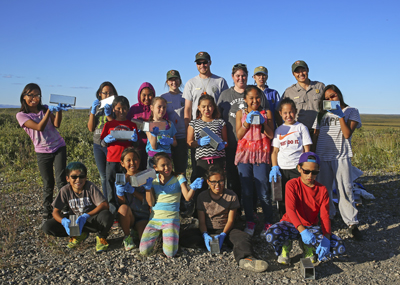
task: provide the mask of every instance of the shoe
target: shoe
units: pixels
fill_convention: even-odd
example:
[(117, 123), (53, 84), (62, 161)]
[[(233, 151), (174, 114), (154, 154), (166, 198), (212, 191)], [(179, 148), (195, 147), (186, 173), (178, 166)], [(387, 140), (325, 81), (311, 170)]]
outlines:
[(277, 262), (281, 264), (288, 265), (290, 264), (290, 260), (289, 255), (292, 248), (292, 241), (290, 240), (283, 245), (281, 254), (278, 257), (278, 258)]
[(357, 226), (358, 225), (351, 225), (348, 230), (348, 233), (353, 236), (354, 239), (360, 241), (358, 240), (362, 240), (362, 235)]
[(255, 228), (255, 223), (253, 222), (246, 222), (246, 226), (244, 230), (244, 232), (245, 232), (251, 236), (253, 236)]
[(249, 256), (251, 257), (243, 258), (245, 259), (240, 259), (239, 263), (239, 267), (243, 269), (255, 272), (262, 272), (268, 269), (268, 264), (266, 261), (255, 259), (256, 258)]
[(313, 264), (317, 262), (317, 255), (315, 254), (315, 250), (313, 246), (307, 245), (300, 241), (300, 247), (302, 248), (303, 252), (303, 258), (309, 258)]
[(119, 222), (116, 220), (115, 220), (111, 228), (113, 230), (117, 230), (119, 227)]
[(268, 229), (273, 225), (268, 223), (264, 225), (264, 228), (260, 234), (261, 238), (265, 238), (266, 234), (266, 233), (268, 230)]
[(80, 236), (72, 237), (70, 239), (68, 245), (67, 243), (67, 247), (71, 249), (75, 248), (85, 240), (86, 240), (89, 235), (87, 232), (83, 232)]
[(109, 245), (105, 238), (101, 238), (98, 236), (96, 236), (96, 253), (100, 253), (104, 251), (107, 251)]
[(123, 246), (124, 244), (125, 251), (128, 251), (132, 249), (136, 246), (133, 241), (133, 237), (132, 239), (131, 235), (129, 235), (125, 237), (123, 241)]

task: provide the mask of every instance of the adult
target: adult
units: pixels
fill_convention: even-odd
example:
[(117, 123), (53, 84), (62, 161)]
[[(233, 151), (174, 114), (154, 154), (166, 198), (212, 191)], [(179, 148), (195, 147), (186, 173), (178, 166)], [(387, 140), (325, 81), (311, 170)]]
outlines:
[[(193, 78), (188, 81), (185, 85), (183, 93), (183, 98), (185, 99), (184, 118), (186, 131), (190, 121), (196, 118), (196, 113), (199, 99), (202, 94), (206, 94), (211, 95), (217, 103), (221, 93), (226, 89), (228, 89), (227, 83), (225, 79), (216, 75), (212, 74), (210, 69), (211, 63), (211, 59), (210, 55), (206, 52), (198, 52), (195, 57), (195, 60), (199, 74)], [(192, 173), (191, 179), (195, 177), (194, 168), (195, 170), (195, 160), (194, 149), (191, 151)]]
[(266, 98), (262, 98), (261, 105), (262, 105), (264, 109), (268, 109), (268, 106), (265, 106), (265, 101), (267, 101), (269, 105), (269, 109), (272, 111), (274, 129), (276, 129), (277, 125), (276, 118), (274, 117), (279, 117), (279, 113), (275, 110), (280, 100), (280, 96), (278, 92), (275, 90), (270, 88), (267, 84), (268, 76), (268, 72), (267, 68), (263, 66), (259, 66), (254, 69), (253, 79), (255, 80), (255, 83), (259, 89), (261, 89), (264, 93)]
[[(287, 97), (291, 99), (295, 102), (298, 112), (296, 118), (297, 121), (305, 125), (309, 129), (310, 135), (313, 139), (314, 130), (312, 127), (318, 112), (318, 103), (323, 91), (325, 87), (323, 83), (316, 81), (311, 81), (308, 76), (309, 70), (308, 66), (305, 62), (301, 60), (296, 60), (292, 65), (292, 72), (294, 76), (297, 81), (297, 83), (287, 88), (282, 96), (282, 99)], [(311, 148), (311, 149), (311, 150), (315, 149), (315, 142)], [(277, 104), (276, 109), (280, 108)]]

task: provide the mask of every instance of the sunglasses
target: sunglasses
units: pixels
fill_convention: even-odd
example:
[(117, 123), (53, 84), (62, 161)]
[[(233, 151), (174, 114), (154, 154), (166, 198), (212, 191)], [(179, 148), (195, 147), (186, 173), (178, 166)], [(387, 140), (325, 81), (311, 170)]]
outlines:
[(218, 183), (219, 184), (224, 184), (225, 180), (214, 181), (210, 181), (209, 179), (209, 183), (214, 186)]
[(307, 175), (311, 173), (313, 175), (318, 175), (320, 171), (319, 170), (315, 170), (311, 171), (312, 170), (306, 170), (301, 167), (300, 167), (303, 171), (303, 173)]
[(70, 178), (73, 178), (71, 179), (75, 180), (79, 178), (82, 179), (86, 178), (86, 175), (71, 175)]
[(243, 67), (247, 67), (247, 65), (245, 64), (240, 63), (236, 64), (232, 67), (234, 68)]
[(196, 64), (199, 65), (207, 65), (208, 63), (208, 61), (197, 61)]

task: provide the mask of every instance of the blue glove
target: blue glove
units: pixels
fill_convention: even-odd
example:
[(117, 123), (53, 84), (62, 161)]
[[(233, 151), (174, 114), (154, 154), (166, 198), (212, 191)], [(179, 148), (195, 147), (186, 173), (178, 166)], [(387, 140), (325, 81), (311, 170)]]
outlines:
[(344, 116), (344, 114), (340, 106), (338, 106), (338, 109), (334, 110), (329, 110), (327, 111), (336, 115), (340, 118), (343, 118)]
[(84, 215), (79, 216), (77, 220), (76, 219), (76, 224), (79, 225), (79, 229), (81, 234), (82, 234), (82, 230), (84, 226), (84, 225), (89, 217), (90, 217), (90, 215), (86, 213), (82, 214)]
[(120, 185), (115, 182), (116, 194), (119, 196), (124, 196), (124, 193), (126, 192), (125, 188), (126, 190), (126, 185), (129, 183), (127, 183), (124, 185)]
[(226, 144), (228, 143), (224, 142), (220, 142), (217, 147), (217, 151), (220, 151), (224, 149)]
[(223, 232), (218, 235), (213, 238), (218, 238), (219, 242), (219, 246), (221, 250), (221, 248), (223, 243), (226, 236), (226, 233)]
[(280, 169), (279, 166), (272, 166), (269, 176), (269, 182), (272, 182), (272, 177), (274, 180), (274, 182), (277, 182), (277, 175), (282, 176), (279, 170)]
[(59, 112), (60, 110), (59, 106), (53, 106), (51, 105), (47, 108), (52, 112)]
[(159, 141), (160, 144), (163, 145), (172, 145), (174, 140), (172, 139), (174, 138), (170, 138), (168, 137), (162, 136), (162, 137)]
[(314, 235), (309, 231), (306, 229), (300, 233), (301, 235), (302, 240), (305, 244), (309, 245), (314, 244), (316, 243), (316, 239)]
[(317, 246), (316, 252), (318, 255), (318, 259), (321, 261), (326, 261), (330, 254), (330, 240), (324, 236), (321, 242), (318, 247)]
[(99, 104), (100, 106), (100, 102), (97, 98), (93, 103), (91, 108), (91, 112), (94, 116), (96, 113), (96, 108)]
[(128, 194), (133, 194), (135, 190), (135, 189), (134, 187), (129, 184), (131, 183), (126, 183), (125, 188), (125, 192), (130, 193)]
[(104, 107), (104, 112), (106, 116), (110, 116), (112, 113), (112, 106), (108, 104), (107, 103)]
[(249, 124), (251, 124), (251, 119), (253, 114), (254, 115), (256, 111), (251, 111), (251, 112), (247, 114), (245, 122)]
[(65, 218), (64, 217), (61, 221), (62, 226), (65, 228), (67, 234), (70, 235), (70, 231), (69, 226), (71, 222), (69, 219)]
[(159, 133), (159, 128), (158, 127), (154, 127), (152, 131), (150, 133), (152, 136), (157, 137)]
[(209, 136), (204, 136), (206, 137), (203, 137), (197, 140), (198, 145), (200, 146), (204, 146), (209, 144), (211, 139), (210, 138)]
[(59, 103), (58, 106), (59, 110), (64, 111), (68, 111), (71, 107), (71, 105), (69, 104), (65, 104)]
[(108, 144), (116, 141), (116, 138), (115, 138), (110, 134), (108, 135), (104, 138), (104, 142)]
[(133, 130), (134, 132), (131, 137), (130, 141), (137, 142), (138, 138), (138, 136), (136, 130), (136, 129)]
[(195, 191), (198, 189), (200, 189), (202, 186), (204, 179), (199, 177), (198, 179), (197, 177), (193, 183), (188, 186)]
[(206, 247), (208, 251), (211, 251), (210, 244), (211, 240), (212, 242), (212, 238), (206, 231), (204, 234), (203, 232), (203, 237)]
[(146, 181), (146, 184), (143, 185), (146, 190), (150, 190), (152, 188), (152, 184), (153, 178), (149, 177)]

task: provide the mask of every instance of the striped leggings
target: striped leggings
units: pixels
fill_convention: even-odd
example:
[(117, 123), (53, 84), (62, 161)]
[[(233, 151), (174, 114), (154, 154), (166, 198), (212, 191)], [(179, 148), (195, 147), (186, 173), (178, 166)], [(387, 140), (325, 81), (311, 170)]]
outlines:
[(169, 220), (150, 220), (147, 225), (143, 233), (140, 243), (139, 249), (141, 255), (148, 256), (152, 254), (155, 243), (161, 232), (163, 237), (163, 250), (164, 254), (168, 257), (173, 257), (176, 253), (178, 249), (179, 243), (179, 239), (180, 221), (178, 220), (173, 219)]

